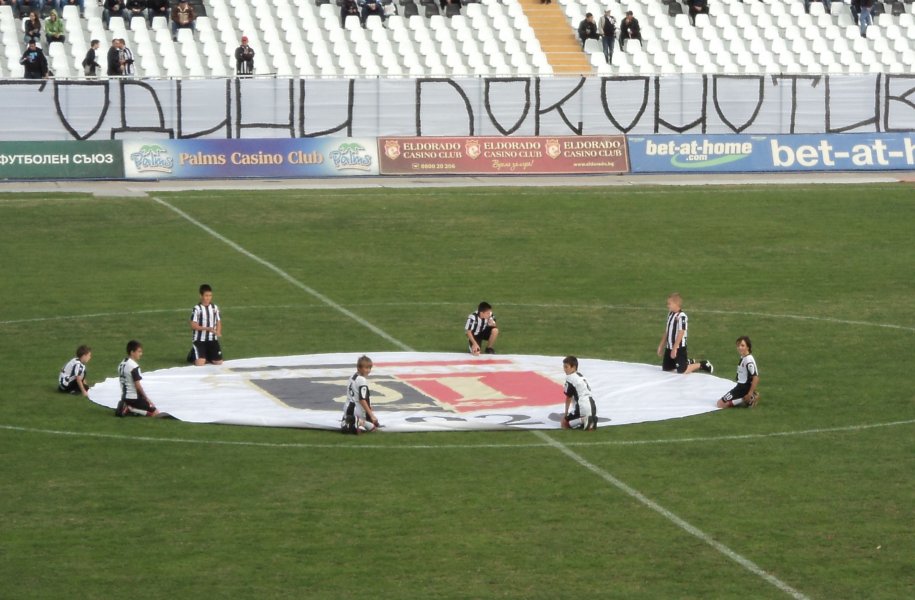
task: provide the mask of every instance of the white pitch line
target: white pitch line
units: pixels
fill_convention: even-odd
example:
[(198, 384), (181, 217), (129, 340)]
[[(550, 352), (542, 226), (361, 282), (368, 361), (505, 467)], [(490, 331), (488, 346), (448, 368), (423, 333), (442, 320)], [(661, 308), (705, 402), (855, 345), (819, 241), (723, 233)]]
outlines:
[[(889, 329), (915, 332), (915, 327), (893, 324), (803, 315), (771, 313), (752, 311), (733, 311), (709, 309), (692, 309), (691, 312), (739, 316), (750, 316), (767, 318), (822, 322), (836, 324)], [(10, 325), (50, 321), (71, 320), (176, 312), (185, 312), (184, 307), (174, 309), (154, 309), (135, 311), (95, 313), (79, 315), (40, 317), (0, 321), (0, 325)], [(627, 310), (657, 312), (657, 307), (624, 305), (596, 304), (504, 303), (500, 302), (499, 306), (506, 306), (524, 308), (545, 308)], [(349, 303), (344, 306), (356, 308), (365, 307), (414, 306), (467, 306), (468, 302), (379, 302), (375, 303)], [(224, 306), (224, 308), (235, 310), (274, 309), (279, 308), (309, 308), (322, 307), (335, 309), (338, 307), (322, 304), (257, 305), (253, 306)]]
[(645, 506), (669, 520), (682, 530), (697, 538), (749, 571), (790, 596), (798, 600), (807, 600), (807, 596), (761, 568), (752, 561), (733, 550), (638, 491), (599, 467), (588, 461), (565, 445), (542, 431), (533, 431), (535, 435), (573, 460), (581, 466), (587, 469)]
[[(348, 449), (434, 450), (513, 449), (541, 448), (549, 445), (542, 443), (441, 444), (330, 444), (235, 441), (139, 436), (34, 428), (10, 425), (0, 425), (0, 430), (72, 437), (81, 437), (133, 441), (211, 445), (246, 446), (268, 448), (288, 448), (311, 449), (333, 448)], [(566, 446), (577, 447), (637, 446), (700, 443), (726, 441), (742, 441), (860, 431), (888, 427), (915, 424), (915, 419), (880, 423), (755, 434), (744, 434), (680, 438), (668, 438), (641, 440), (612, 440), (584, 442), (566, 442)]]
[(413, 351), (413, 349), (363, 318), (311, 287), (303, 283), (272, 263), (252, 253), (240, 245), (224, 236), (173, 205), (159, 198), (153, 196), (152, 199), (159, 204), (167, 208), (210, 235), (243, 255), (267, 268), (288, 282), (330, 307), (350, 318), (400, 349), (407, 351)]

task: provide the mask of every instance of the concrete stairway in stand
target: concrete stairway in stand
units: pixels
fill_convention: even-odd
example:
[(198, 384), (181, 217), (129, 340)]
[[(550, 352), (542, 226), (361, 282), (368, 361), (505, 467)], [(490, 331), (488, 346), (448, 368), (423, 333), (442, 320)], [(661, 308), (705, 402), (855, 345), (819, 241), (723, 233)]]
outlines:
[(590, 65), (588, 57), (583, 51), (575, 30), (569, 24), (561, 7), (556, 0), (549, 4), (544, 4), (539, 0), (519, 0), (531, 27), (532, 27), (550, 64), (557, 75), (570, 74), (591, 74), (593, 70)]

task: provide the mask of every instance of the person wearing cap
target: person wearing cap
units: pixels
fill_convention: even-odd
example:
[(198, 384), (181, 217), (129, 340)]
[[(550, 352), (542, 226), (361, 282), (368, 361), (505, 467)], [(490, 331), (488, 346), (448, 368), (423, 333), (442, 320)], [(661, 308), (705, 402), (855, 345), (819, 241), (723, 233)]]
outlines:
[(121, 17), (127, 20), (127, 12), (124, 0), (105, 0), (103, 14), (103, 24), (107, 30), (109, 26), (110, 17)]
[(19, 61), (24, 67), (24, 73), (23, 77), (27, 79), (43, 79), (49, 77), (48, 63), (42, 49), (37, 46), (38, 40), (33, 37), (28, 42), (27, 47)]
[(167, 21), (169, 20), (170, 12), (170, 7), (169, 0), (148, 0), (147, 5), (148, 8), (147, 15), (150, 27), (152, 27), (152, 22), (155, 17), (163, 17)]
[(616, 41), (616, 19), (611, 14), (611, 10), (607, 9), (601, 18), (598, 23), (598, 31), (601, 35), (602, 47), (607, 64), (611, 64), (612, 60), (612, 55)]
[(622, 51), (625, 51), (625, 44), (628, 40), (633, 39), (638, 40), (640, 44), (642, 44), (642, 40), (640, 32), (640, 26), (638, 20), (634, 18), (632, 11), (627, 11), (626, 16), (623, 20), (620, 26), (620, 46)]
[(249, 40), (247, 36), (241, 36), (241, 45), (235, 50), (236, 68), (236, 72), (238, 76), (249, 76), (253, 74), (254, 70), (254, 58), (255, 52), (248, 44)]
[(171, 28), (173, 40), (177, 42), (178, 29), (190, 29), (196, 32), (196, 20), (197, 16), (193, 8), (189, 5), (187, 0), (182, 0), (172, 9), (171, 16)]

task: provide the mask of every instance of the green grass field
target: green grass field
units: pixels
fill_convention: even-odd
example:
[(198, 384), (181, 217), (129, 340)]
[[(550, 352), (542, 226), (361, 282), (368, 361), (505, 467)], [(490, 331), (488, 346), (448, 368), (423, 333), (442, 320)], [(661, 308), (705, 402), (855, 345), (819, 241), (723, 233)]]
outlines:
[[(328, 432), (186, 424), (178, 421), (112, 418), (110, 411), (55, 391), (56, 373), (80, 343), (93, 346), (90, 381), (112, 377), (128, 338), (144, 341), (144, 371), (180, 364), (188, 347), (187, 317), (203, 280), (213, 284), (225, 320), (223, 344), (227, 357), (397, 350), (390, 343), (151, 199), (20, 195), (0, 197), (0, 336), (3, 373), (0, 409), (0, 598), (782, 598), (787, 592), (737, 563), (530, 432), (379, 434), (354, 438)], [(715, 188), (497, 189), (181, 193), (158, 196), (418, 351), (461, 351), (463, 318), (483, 298), (495, 304), (502, 331), (501, 352), (579, 356), (654, 363), (669, 291), (681, 291), (690, 317), (690, 355), (708, 356), (728, 378), (737, 362), (733, 340), (750, 334), (761, 372), (763, 402), (758, 409), (722, 411), (685, 419), (580, 432), (550, 431), (548, 436), (809, 598), (897, 598), (915, 597), (915, 399), (907, 366), (915, 325), (915, 193), (903, 185)]]

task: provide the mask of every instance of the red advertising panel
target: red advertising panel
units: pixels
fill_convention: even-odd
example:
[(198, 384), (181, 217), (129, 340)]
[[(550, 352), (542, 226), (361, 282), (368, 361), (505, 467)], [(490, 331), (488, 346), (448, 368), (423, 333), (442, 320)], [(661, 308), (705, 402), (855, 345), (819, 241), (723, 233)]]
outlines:
[(624, 136), (547, 136), (543, 137), (386, 137), (378, 138), (381, 175), (407, 174), (593, 174), (626, 173), (629, 169), (626, 140)]

